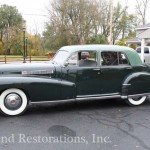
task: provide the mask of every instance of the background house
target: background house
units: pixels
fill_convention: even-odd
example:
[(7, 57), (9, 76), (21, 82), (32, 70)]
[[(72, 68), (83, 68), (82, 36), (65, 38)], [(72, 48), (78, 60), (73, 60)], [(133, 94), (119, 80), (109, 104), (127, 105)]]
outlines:
[(136, 28), (136, 38), (131, 39), (126, 41), (127, 46), (128, 45), (133, 44), (137, 44), (137, 46), (141, 46), (141, 43), (144, 38), (144, 45), (146, 46), (150, 46), (150, 23), (149, 23), (147, 24), (146, 24), (142, 26)]
[(144, 46), (150, 46), (150, 23), (146, 24), (142, 26), (136, 28), (136, 37), (137, 38), (131, 39), (127, 41), (126, 42), (127, 45), (133, 44), (137, 44), (137, 46), (141, 46), (141, 53), (140, 57), (141, 55), (141, 59), (144, 63)]

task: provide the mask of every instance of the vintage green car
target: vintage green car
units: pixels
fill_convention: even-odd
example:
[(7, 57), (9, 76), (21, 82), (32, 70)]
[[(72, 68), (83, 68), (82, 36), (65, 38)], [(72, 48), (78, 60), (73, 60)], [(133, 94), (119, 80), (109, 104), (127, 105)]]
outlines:
[(87, 100), (94, 100), (105, 99), (120, 98), (124, 100), (129, 104), (133, 106), (143, 104), (150, 93), (150, 67), (147, 65), (142, 63), (140, 58), (136, 51), (132, 49), (127, 47), (108, 45), (78, 45), (76, 46), (67, 46), (63, 47), (57, 52), (52, 61), (47, 63), (25, 64), (10, 64), (0, 65), (0, 109), (4, 114), (13, 116), (22, 114), (26, 109), (29, 104), (41, 103), (76, 100), (74, 101)]

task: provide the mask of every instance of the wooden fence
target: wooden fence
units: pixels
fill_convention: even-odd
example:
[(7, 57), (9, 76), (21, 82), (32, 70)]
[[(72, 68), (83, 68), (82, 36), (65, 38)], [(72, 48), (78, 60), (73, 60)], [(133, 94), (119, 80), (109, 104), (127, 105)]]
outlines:
[(48, 54), (48, 56), (29, 56), (25, 57), (25, 59), (24, 58), (23, 56), (18, 56), (4, 55), (0, 55), (0, 61), (1, 63), (5, 63), (6, 65), (6, 63), (15, 62), (24, 62), (24, 59), (25, 61), (25, 62), (29, 62), (29, 63), (37, 61), (48, 61), (55, 55), (50, 54), (52, 55)]

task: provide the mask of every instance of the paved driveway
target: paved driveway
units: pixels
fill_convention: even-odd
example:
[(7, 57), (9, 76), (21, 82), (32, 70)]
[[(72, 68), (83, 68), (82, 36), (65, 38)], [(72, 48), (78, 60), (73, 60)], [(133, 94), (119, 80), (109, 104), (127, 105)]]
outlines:
[(123, 101), (116, 99), (112, 100), (105, 100), (88, 102), (74, 103), (70, 102), (66, 103), (43, 105), (30, 106), (29, 108), (23, 116), (15, 117), (5, 117), (0, 114), (0, 149), (15, 150), (43, 150), (99, 150), (150, 150), (150, 101), (147, 101), (144, 105), (137, 107), (130, 107), (126, 105)]

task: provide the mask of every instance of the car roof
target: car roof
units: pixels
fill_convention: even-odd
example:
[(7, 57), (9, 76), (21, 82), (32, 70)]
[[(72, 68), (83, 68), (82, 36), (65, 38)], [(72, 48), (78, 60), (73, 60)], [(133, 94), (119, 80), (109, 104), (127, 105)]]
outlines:
[(118, 52), (116, 51), (120, 52), (120, 51), (125, 53), (127, 56), (132, 66), (133, 65), (141, 65), (142, 63), (142, 62), (137, 52), (133, 49), (128, 47), (115, 45), (105, 45), (97, 44), (95, 45), (91, 44), (89, 45), (75, 45), (65, 46), (61, 48), (60, 49), (60, 50), (64, 50), (70, 52), (68, 53), (72, 53), (78, 51), (82, 51), (80, 50), (85, 51), (83, 50), (88, 51), (94, 50), (99, 51), (114, 51)]
[(128, 51), (126, 50), (130, 51), (134, 50), (128, 47), (115, 45), (99, 45), (101, 44), (94, 45), (90, 44), (92, 45), (75, 45), (65, 46), (60, 49), (61, 50), (72, 51), (70, 52), (84, 50), (89, 51), (93, 50), (102, 51), (102, 50), (107, 51), (115, 51), (113, 50), (118, 51), (125, 51), (123, 50)]

